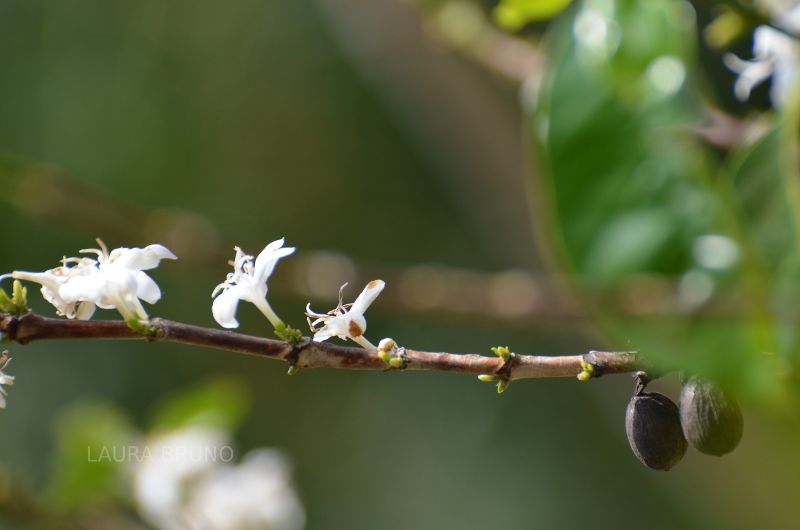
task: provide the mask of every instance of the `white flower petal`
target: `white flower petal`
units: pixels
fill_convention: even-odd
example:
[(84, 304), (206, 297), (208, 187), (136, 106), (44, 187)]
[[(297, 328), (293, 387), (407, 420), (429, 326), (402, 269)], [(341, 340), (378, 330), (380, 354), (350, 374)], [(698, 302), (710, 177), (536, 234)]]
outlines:
[(326, 340), (332, 337), (334, 335), (327, 328), (323, 327), (323, 328), (316, 332), (315, 333), (313, 339), (314, 341), (321, 342)]
[(137, 289), (136, 293), (139, 298), (150, 304), (155, 304), (161, 297), (161, 290), (154, 280), (148, 276), (144, 271), (137, 271), (135, 275), (137, 285)]
[(148, 270), (157, 267), (161, 259), (178, 259), (169, 249), (159, 244), (151, 244), (144, 248), (127, 248), (123, 247), (115, 249), (110, 253), (110, 261), (116, 265), (135, 270)]
[(331, 336), (336, 336), (344, 340), (346, 340), (349, 336), (349, 327), (351, 320), (349, 313), (341, 316), (330, 317), (325, 323), (323, 328), (319, 331), (323, 331)]
[(47, 271), (39, 273), (24, 271), (14, 271), (9, 275), (14, 279), (25, 281), (29, 281), (41, 284), (43, 286), (55, 291), (65, 278), (54, 274), (53, 271)]
[(102, 307), (102, 303), (104, 298), (104, 292), (107, 288), (107, 283), (102, 275), (97, 274), (89, 276), (77, 276), (69, 278), (65, 283), (58, 288), (58, 293), (60, 297), (68, 303), (72, 303), (82, 301), (91, 301)]
[(229, 329), (238, 327), (239, 324), (235, 317), (238, 305), (240, 299), (238, 291), (235, 286), (224, 291), (215, 298), (212, 305), (212, 314), (219, 325)]
[(281, 248), (284, 242), (283, 238), (267, 245), (258, 256), (255, 261), (255, 269), (253, 275), (256, 281), (265, 283), (273, 271), (277, 263), (280, 259), (293, 253), (296, 249), (292, 247)]
[(86, 301), (78, 304), (74, 315), (76, 319), (83, 320), (88, 320), (92, 317), (96, 309), (96, 305), (92, 302)]
[(274, 251), (284, 246), (285, 238), (281, 238), (276, 240), (275, 240), (267, 245), (264, 250), (267, 251)]
[(349, 313), (356, 315), (363, 315), (366, 310), (370, 306), (385, 287), (385, 282), (379, 279), (370, 281), (358, 297), (351, 307)]

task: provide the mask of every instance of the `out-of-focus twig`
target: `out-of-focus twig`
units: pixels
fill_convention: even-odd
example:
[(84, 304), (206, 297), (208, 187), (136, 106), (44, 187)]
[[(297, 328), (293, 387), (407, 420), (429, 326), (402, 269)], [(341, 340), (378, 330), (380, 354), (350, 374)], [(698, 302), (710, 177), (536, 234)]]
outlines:
[[(319, 250), (307, 250), (282, 264), (281, 272), (289, 281), (274, 283), (273, 292), (318, 301), (336, 301), (339, 286), (347, 282), (353, 285), (362, 284), (376, 277), (384, 278), (392, 288), (383, 293), (393, 311), (435, 314), (447, 318), (480, 318), (482, 322), (496, 322), (528, 326), (539, 323), (584, 319), (591, 304), (604, 307), (604, 313), (625, 316), (648, 316), (684, 313), (678, 279), (658, 276), (634, 276), (623, 283), (614, 292), (591, 295), (579, 304), (566, 295), (560, 283), (580, 284), (580, 278), (563, 278), (553, 274), (536, 274), (520, 269), (490, 272), (429, 263), (406, 267), (360, 261), (338, 252)], [(220, 234), (214, 223), (199, 213), (183, 210), (150, 210), (81, 182), (48, 165), (28, 163), (8, 156), (0, 156), (0, 183), (5, 191), (0, 196), (13, 209), (36, 218), (62, 223), (111, 242), (117, 241), (126, 245), (158, 242), (166, 245), (194, 270), (222, 274), (230, 257), (230, 249), (220, 241), (234, 241)], [(731, 305), (722, 303), (702, 308), (702, 315), (723, 315), (731, 313)], [(102, 234), (97, 233), (97, 218), (103, 218)], [(247, 242), (235, 241), (246, 248)]]

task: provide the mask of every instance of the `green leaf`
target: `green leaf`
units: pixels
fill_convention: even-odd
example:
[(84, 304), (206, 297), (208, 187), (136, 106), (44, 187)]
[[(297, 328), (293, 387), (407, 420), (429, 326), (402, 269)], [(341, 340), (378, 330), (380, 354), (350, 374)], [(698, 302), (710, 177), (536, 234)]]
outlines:
[(228, 378), (222, 378), (175, 394), (165, 400), (157, 407), (153, 422), (153, 428), (157, 430), (171, 430), (194, 425), (201, 425), (233, 430), (240, 425), (246, 416), (249, 406), (250, 399), (245, 387), (236, 380)]
[(124, 486), (123, 477), (123, 462), (126, 449), (137, 442), (137, 434), (124, 413), (110, 404), (101, 402), (83, 401), (69, 406), (61, 413), (56, 425), (56, 446), (54, 454), (53, 471), (46, 492), (54, 504), (65, 509), (75, 509), (102, 502), (112, 501), (122, 494)]
[(746, 146), (731, 153), (729, 172), (731, 191), (736, 207), (737, 222), (740, 226), (748, 258), (748, 275), (760, 290), (767, 316), (774, 324), (775, 344), (773, 352), (778, 354), (796, 370), (800, 362), (800, 270), (800, 252), (798, 248), (798, 218), (800, 205), (795, 202), (797, 191), (790, 180), (797, 177), (784, 161), (784, 129), (777, 127), (750, 146)]
[(500, 26), (510, 30), (515, 30), (519, 29), (529, 22), (545, 20), (552, 18), (561, 12), (570, 4), (572, 0), (502, 0), (494, 9), (493, 15), (496, 21)]
[[(613, 345), (638, 349), (664, 369), (686, 369), (704, 373), (750, 394), (769, 399), (777, 378), (776, 364), (763, 358), (763, 351), (774, 351), (775, 338), (760, 284), (764, 276), (752, 275), (749, 253), (744, 252), (744, 259), (719, 268), (704, 258), (703, 243), (716, 240), (746, 251), (732, 192), (714, 178), (719, 163), (691, 129), (703, 112), (692, 92), (696, 68), (696, 29), (687, 3), (677, 0), (586, 2), (570, 17), (563, 17), (552, 26), (548, 41), (550, 73), (537, 99), (527, 105), (530, 127), (535, 133), (542, 180), (537, 183), (537, 213), (548, 217), (540, 225), (554, 227), (551, 238), (564, 267), (573, 272), (579, 287), (596, 302), (588, 304)], [(617, 303), (621, 293), (649, 311), (637, 313)], [(726, 315), (708, 316), (721, 308)]]
[[(656, 0), (649, 2), (618, 2), (606, 13), (593, 11), (590, 18), (603, 20), (606, 28), (617, 28), (618, 35), (609, 42), (575, 40), (566, 25), (580, 25), (594, 3), (589, 3), (575, 16), (555, 28), (550, 42), (552, 71), (537, 105), (529, 112), (549, 167), (545, 168), (549, 181), (541, 190), (549, 193), (566, 254), (575, 270), (597, 287), (612, 287), (633, 273), (678, 274), (693, 266), (691, 248), (696, 237), (714, 229), (719, 206), (709, 188), (705, 156), (684, 125), (698, 113), (697, 105), (684, 91), (685, 77), (692, 67), (693, 50), (682, 42), (693, 41), (693, 30), (676, 24), (669, 13), (679, 2)], [(604, 45), (609, 56), (597, 56)], [(646, 22), (647, 32), (638, 26)]]

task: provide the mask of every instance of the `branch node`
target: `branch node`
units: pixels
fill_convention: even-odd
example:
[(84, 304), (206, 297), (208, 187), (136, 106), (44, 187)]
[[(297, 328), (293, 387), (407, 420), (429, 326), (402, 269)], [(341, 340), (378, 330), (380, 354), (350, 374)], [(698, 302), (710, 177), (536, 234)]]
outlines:
[(389, 364), (391, 368), (401, 370), (405, 369), (407, 367), (408, 359), (405, 348), (403, 347), (399, 347), (395, 349), (394, 354), (389, 360)]
[(517, 356), (515, 353), (508, 351), (506, 355), (500, 356), (504, 361), (503, 365), (494, 373), (500, 380), (509, 381), (511, 380), (511, 376), (512, 370), (515, 364), (516, 364)]
[(20, 318), (14, 315), (8, 315), (5, 320), (3, 328), (4, 328), (4, 334), (3, 339), (10, 342), (15, 341), (23, 345), (27, 343), (27, 339), (18, 337), (17, 333), (19, 328)]
[[(290, 342), (288, 344), (291, 348), (289, 352), (282, 357), (290, 366), (289, 371), (289, 375), (293, 375), (301, 368), (298, 365), (301, 352), (310, 345), (312, 344), (312, 340), (306, 337), (302, 337), (302, 340), (296, 343)], [(296, 371), (292, 371), (293, 367)]]
[(500, 368), (494, 374), (497, 380), (496, 388), (498, 394), (502, 394), (509, 387), (511, 380), (512, 370), (517, 360), (517, 355), (509, 350), (507, 347), (499, 348), (500, 347), (492, 349), (494, 353), (504, 360), (504, 362)]

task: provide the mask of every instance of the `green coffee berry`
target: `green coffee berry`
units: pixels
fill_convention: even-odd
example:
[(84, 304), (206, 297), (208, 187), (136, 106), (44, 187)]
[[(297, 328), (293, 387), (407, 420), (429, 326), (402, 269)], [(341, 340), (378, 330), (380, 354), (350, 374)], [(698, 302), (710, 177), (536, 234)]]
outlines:
[(711, 455), (721, 456), (734, 450), (740, 442), (743, 432), (743, 417), (737, 402), (717, 385), (706, 379), (693, 375), (684, 383), (680, 397), (680, 416), (683, 432), (688, 441), (700, 452)]

